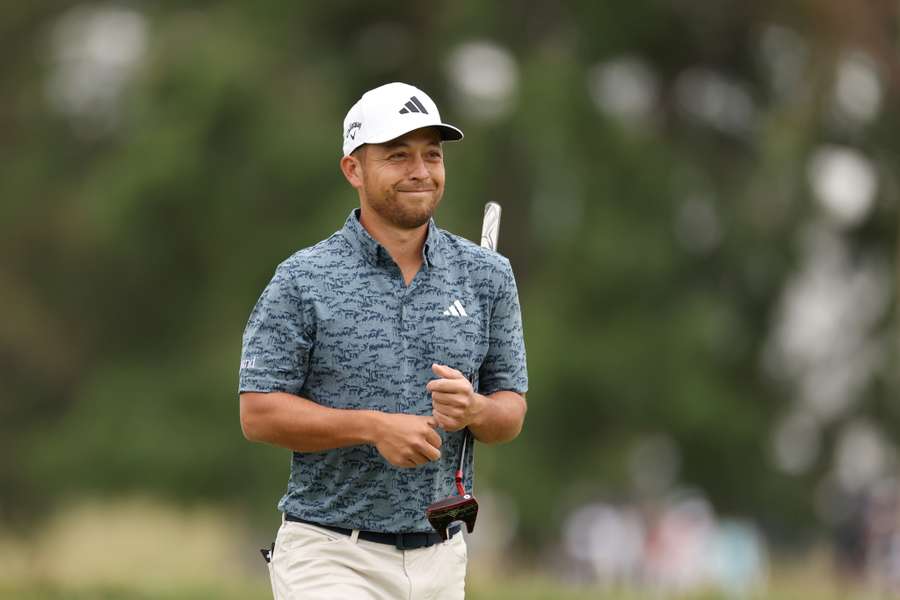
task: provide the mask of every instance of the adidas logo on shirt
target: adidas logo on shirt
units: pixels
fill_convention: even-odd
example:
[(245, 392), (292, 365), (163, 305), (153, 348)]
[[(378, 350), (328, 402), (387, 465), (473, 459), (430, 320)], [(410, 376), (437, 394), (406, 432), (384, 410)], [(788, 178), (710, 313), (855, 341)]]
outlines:
[(413, 96), (405, 103), (404, 107), (399, 110), (399, 114), (417, 113), (428, 114), (428, 112), (421, 102), (414, 96)]
[(448, 309), (443, 312), (443, 316), (467, 317), (468, 315), (460, 301), (457, 298), (449, 307)]

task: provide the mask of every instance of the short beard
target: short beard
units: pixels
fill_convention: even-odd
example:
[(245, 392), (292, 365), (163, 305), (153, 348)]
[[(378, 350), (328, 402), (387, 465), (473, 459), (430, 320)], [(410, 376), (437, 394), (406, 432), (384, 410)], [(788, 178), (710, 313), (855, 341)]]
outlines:
[(393, 189), (385, 194), (373, 193), (366, 185), (366, 195), (369, 205), (381, 218), (395, 226), (404, 229), (416, 229), (427, 223), (432, 217), (441, 200), (442, 195), (438, 195), (434, 200), (433, 204), (424, 204), (415, 209), (411, 209), (402, 205), (397, 198), (397, 192)]
[(435, 201), (434, 205), (424, 205), (418, 210), (403, 208), (396, 200), (396, 195), (392, 194), (390, 196), (376, 202), (370, 202), (371, 207), (384, 219), (396, 226), (405, 229), (416, 229), (427, 223), (431, 219), (436, 208), (440, 201), (440, 197)]

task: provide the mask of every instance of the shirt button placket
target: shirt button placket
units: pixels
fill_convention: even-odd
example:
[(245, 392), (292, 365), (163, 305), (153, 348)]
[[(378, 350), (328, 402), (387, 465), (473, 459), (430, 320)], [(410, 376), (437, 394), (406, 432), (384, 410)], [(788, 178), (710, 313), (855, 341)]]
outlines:
[(405, 358), (409, 346), (408, 333), (410, 330), (410, 311), (411, 313), (408, 298), (405, 294), (401, 299), (401, 320), (400, 335), (402, 342), (403, 353)]
[(401, 292), (399, 300), (399, 336), (401, 344), (400, 350), (398, 358), (401, 384), (403, 389), (398, 395), (401, 399), (402, 409), (403, 412), (407, 412), (411, 409), (407, 404), (409, 401), (406, 389), (409, 383), (409, 363), (407, 359), (409, 347), (408, 337), (407, 333), (409, 326), (409, 308), (406, 293)]

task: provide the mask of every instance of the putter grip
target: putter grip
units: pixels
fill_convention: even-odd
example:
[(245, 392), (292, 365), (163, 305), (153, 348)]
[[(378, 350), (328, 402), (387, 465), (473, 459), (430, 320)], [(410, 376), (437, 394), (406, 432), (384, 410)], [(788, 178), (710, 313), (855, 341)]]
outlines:
[(501, 212), (501, 208), (499, 204), (495, 202), (488, 202), (485, 206), (481, 237), (481, 246), (497, 252)]

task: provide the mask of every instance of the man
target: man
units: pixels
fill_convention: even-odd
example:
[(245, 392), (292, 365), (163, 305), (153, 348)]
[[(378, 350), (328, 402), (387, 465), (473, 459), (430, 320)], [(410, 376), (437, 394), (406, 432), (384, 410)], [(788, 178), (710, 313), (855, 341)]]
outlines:
[[(251, 314), (244, 336), (240, 378), (240, 418), (245, 437), (294, 451), (288, 490), (278, 505), (284, 515), (269, 565), (275, 598), (331, 599), (463, 598), (467, 548), (457, 525), (445, 543), (424, 518), (428, 504), (451, 495), (466, 426), (481, 443), (508, 442), (520, 433), (526, 410), (527, 377), (517, 288), (507, 259), (436, 227), (431, 218), (445, 190), (442, 142), (462, 139), (462, 131), (441, 122), (437, 106), (422, 90), (406, 84), (394, 82), (366, 92), (345, 116), (341, 171), (359, 195), (360, 207), (351, 213), (342, 229), (315, 246), (301, 250), (280, 264)], [(468, 452), (466, 487), (472, 489), (472, 460)]]

